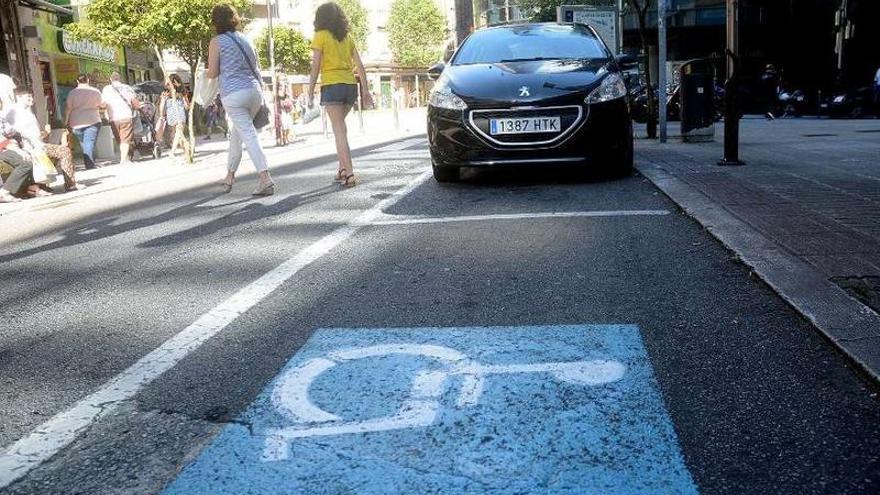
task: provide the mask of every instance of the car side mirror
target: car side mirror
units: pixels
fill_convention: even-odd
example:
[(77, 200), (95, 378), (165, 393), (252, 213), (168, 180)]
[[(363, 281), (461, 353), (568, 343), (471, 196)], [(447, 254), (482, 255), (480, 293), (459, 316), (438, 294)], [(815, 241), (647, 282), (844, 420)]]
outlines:
[(445, 68), (445, 63), (440, 62), (428, 68), (427, 72), (430, 79), (435, 80), (440, 76)]
[(636, 56), (625, 54), (620, 54), (614, 57), (616, 63), (621, 67), (628, 67), (636, 65), (638, 61)]

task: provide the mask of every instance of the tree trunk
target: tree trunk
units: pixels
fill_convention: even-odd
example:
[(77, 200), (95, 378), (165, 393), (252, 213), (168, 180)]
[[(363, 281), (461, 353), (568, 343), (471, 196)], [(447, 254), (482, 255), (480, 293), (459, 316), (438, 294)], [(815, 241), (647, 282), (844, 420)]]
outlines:
[(194, 156), (196, 141), (196, 137), (194, 133), (194, 111), (195, 107), (194, 96), (194, 91), (198, 84), (199, 70), (199, 65), (201, 61), (201, 51), (195, 65), (189, 63), (191, 75), (191, 92), (188, 111), (189, 151), (187, 158), (188, 163), (192, 164)]

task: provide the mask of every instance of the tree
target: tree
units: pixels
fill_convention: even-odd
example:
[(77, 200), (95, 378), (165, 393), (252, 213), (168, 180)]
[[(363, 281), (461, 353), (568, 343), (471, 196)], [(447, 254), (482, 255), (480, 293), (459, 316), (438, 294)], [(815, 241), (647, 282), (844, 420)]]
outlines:
[[(139, 2), (120, 0), (92, 0), (87, 7), (85, 20), (68, 25), (68, 29), (74, 37), (93, 40), (107, 45), (154, 50), (166, 76), (168, 75), (162, 53), (166, 49), (174, 51), (190, 68), (192, 87), (198, 83), (198, 67), (206, 58), (208, 44), (214, 33), (210, 18), (212, 8), (219, 3), (230, 3), (241, 13), (249, 12), (251, 2), (246, 0), (146, 0)], [(193, 129), (193, 108), (191, 105), (188, 119), (190, 139), (190, 150), (194, 150), (195, 140)]]
[(616, 6), (616, 0), (518, 0), (517, 4), (525, 17), (532, 21), (541, 22), (555, 21), (557, 18), (557, 7), (564, 5), (580, 5), (603, 6)]
[[(305, 74), (309, 72), (311, 57), (310, 43), (300, 32), (285, 26), (273, 26), (273, 32), (276, 67), (282, 72), (296, 74)], [(260, 58), (260, 66), (265, 67), (270, 67), (269, 56), (268, 29), (267, 27), (256, 41), (256, 48)]]
[(362, 52), (366, 50), (367, 44), (368, 26), (367, 11), (362, 5), (359, 0), (334, 0), (341, 8), (348, 18), (350, 26), (350, 34), (358, 50)]
[(403, 66), (418, 67), (425, 67), (439, 60), (447, 36), (446, 21), (443, 14), (432, 0), (394, 0), (391, 6), (388, 23), (386, 28), (389, 35), (390, 47), (396, 62)]

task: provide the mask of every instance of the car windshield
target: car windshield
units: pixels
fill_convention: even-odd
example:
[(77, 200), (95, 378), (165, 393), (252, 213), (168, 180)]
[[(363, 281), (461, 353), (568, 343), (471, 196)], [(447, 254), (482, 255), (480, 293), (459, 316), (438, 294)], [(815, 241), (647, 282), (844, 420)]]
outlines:
[(473, 33), (463, 45), (453, 61), (453, 65), (525, 61), (608, 58), (609, 54), (601, 41), (586, 27), (574, 25), (527, 25), (488, 29)]

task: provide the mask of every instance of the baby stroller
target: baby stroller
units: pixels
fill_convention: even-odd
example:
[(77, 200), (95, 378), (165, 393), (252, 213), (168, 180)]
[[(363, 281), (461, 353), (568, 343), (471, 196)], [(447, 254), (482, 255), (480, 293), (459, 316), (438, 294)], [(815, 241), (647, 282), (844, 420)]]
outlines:
[(157, 109), (156, 105), (148, 101), (143, 102), (136, 113), (135, 118), (140, 120), (140, 125), (134, 124), (134, 131), (132, 139), (132, 152), (137, 151), (141, 156), (150, 155), (155, 159), (161, 158), (161, 146), (156, 131), (156, 125), (155, 125)]

